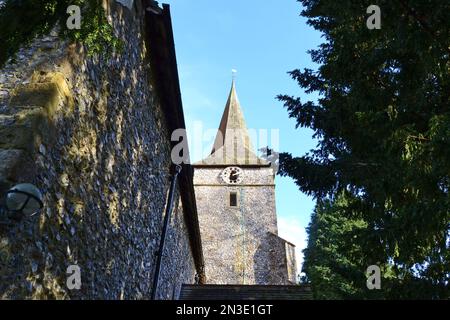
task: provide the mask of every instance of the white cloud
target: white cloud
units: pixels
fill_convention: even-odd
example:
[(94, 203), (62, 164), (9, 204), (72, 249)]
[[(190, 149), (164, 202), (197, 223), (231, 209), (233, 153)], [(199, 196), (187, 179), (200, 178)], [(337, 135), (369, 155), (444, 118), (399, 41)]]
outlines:
[(307, 236), (305, 228), (300, 223), (297, 219), (289, 217), (278, 217), (278, 226), (279, 236), (284, 239), (296, 245), (296, 255), (298, 272), (300, 272), (303, 261), (303, 256), (302, 251), (307, 245)]

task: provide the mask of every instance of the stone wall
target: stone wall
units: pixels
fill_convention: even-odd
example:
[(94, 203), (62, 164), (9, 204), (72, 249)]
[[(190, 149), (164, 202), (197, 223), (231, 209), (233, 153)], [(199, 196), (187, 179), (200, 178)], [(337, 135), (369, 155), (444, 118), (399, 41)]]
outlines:
[[(194, 180), (199, 218), (204, 250), (206, 282), (210, 284), (288, 284), (287, 266), (285, 241), (278, 237), (277, 221), (275, 203), (275, 194), (274, 175), (271, 167), (243, 167), (242, 184), (230, 186), (224, 183), (220, 175), (224, 167), (195, 166)], [(229, 192), (238, 192), (238, 207), (229, 207)]]
[[(0, 225), (0, 298), (7, 299), (25, 298), (90, 299), (145, 299), (150, 297), (153, 273), (170, 179), (170, 130), (156, 90), (147, 50), (159, 44), (145, 42), (145, 14), (140, 1), (135, 1), (131, 10), (109, 0), (108, 11), (116, 32), (124, 42), (124, 50), (109, 57), (87, 56), (82, 46), (65, 43), (52, 34), (35, 40), (31, 46), (20, 51), (15, 62), (11, 61), (0, 72), (0, 195), (17, 182), (29, 182), (34, 184), (44, 193), (44, 208), (41, 214), (10, 225)], [(195, 263), (183, 205), (179, 195), (185, 191), (178, 188), (174, 210), (164, 253), (158, 297), (166, 299), (176, 297), (181, 283), (193, 283), (198, 268)], [(69, 290), (66, 285), (68, 265), (80, 266), (82, 286), (80, 290)]]
[(295, 250), (295, 245), (291, 243), (287, 242), (286, 241), (285, 246), (287, 263), (287, 267), (288, 281), (292, 283), (292, 284), (296, 284), (298, 283), (297, 274), (297, 266)]
[(265, 238), (268, 244), (269, 249), (268, 260), (268, 264), (270, 272), (266, 275), (270, 279), (269, 281), (274, 283), (291, 284), (297, 284), (297, 270), (295, 252), (295, 245), (279, 237), (278, 235), (268, 232)]

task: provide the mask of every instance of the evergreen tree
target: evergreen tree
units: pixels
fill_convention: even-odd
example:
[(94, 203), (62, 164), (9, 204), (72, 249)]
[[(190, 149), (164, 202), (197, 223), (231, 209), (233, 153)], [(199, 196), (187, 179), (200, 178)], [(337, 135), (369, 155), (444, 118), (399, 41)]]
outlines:
[[(317, 102), (309, 101), (303, 102), (299, 98), (283, 95), (279, 97), (298, 126), (311, 128), (320, 142), (317, 148), (305, 156), (297, 157), (284, 153), (280, 155), (280, 174), (294, 178), (301, 190), (319, 200), (336, 198), (344, 192), (353, 200), (339, 206), (339, 210), (329, 209), (344, 220), (358, 212), (359, 218), (366, 225), (359, 239), (361, 252), (344, 251), (345, 258), (351, 261), (361, 261), (352, 254), (362, 255), (364, 263), (388, 265), (395, 281), (389, 282), (390, 291), (386, 291), (385, 297), (450, 297), (446, 289), (450, 276), (450, 83), (450, 2), (436, 0), (362, 1), (302, 0), (305, 9), (302, 14), (314, 28), (324, 35), (325, 42), (316, 50), (310, 50), (312, 60), (321, 66), (316, 70), (295, 70), (289, 73), (307, 93), (317, 92), (320, 97)], [(369, 30), (365, 22), (369, 15), (365, 12), (372, 3), (381, 8), (381, 29)], [(325, 225), (312, 222), (309, 235), (321, 234)], [(323, 205), (332, 205), (319, 201), (316, 213), (324, 210)], [(356, 264), (362, 273), (368, 266)], [(308, 270), (313, 270), (314, 259), (310, 260)], [(360, 281), (359, 276), (355, 273), (354, 281)], [(333, 260), (339, 265), (344, 262)]]
[[(307, 280), (311, 283), (315, 299), (379, 298), (383, 296), (378, 290), (369, 291), (366, 286), (366, 277), (365, 272), (368, 265), (376, 264), (384, 269), (389, 268), (380, 261), (371, 261), (365, 255), (363, 236), (369, 225), (355, 213), (349, 215), (347, 210), (351, 199), (342, 192), (334, 201), (327, 199), (318, 201), (307, 230), (308, 234), (308, 245), (304, 252), (303, 272), (307, 274)], [(385, 279), (392, 272), (381, 272)], [(384, 278), (382, 282), (384, 287), (386, 282)]]

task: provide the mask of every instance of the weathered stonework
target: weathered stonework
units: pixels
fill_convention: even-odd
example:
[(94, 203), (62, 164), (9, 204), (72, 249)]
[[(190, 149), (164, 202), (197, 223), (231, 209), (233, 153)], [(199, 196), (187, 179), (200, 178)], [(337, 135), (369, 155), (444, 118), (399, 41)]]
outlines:
[[(21, 221), (9, 226), (0, 225), (0, 298), (7, 299), (27, 298), (38, 299), (148, 299), (151, 294), (153, 274), (170, 180), (171, 157), (170, 127), (166, 120), (168, 111), (161, 104), (161, 92), (157, 92), (147, 49), (162, 44), (146, 42), (146, 16), (140, 1), (135, 1), (131, 10), (108, 0), (108, 11), (117, 35), (124, 41), (124, 51), (113, 54), (110, 58), (98, 56), (88, 57), (82, 46), (62, 42), (53, 34), (35, 40), (30, 47), (20, 50), (15, 63), (11, 62), (0, 72), (0, 195), (17, 182), (33, 182), (44, 194), (44, 208), (42, 214)], [(188, 192), (178, 186), (163, 259), (158, 296), (162, 299), (176, 298), (182, 283), (192, 283), (201, 263), (193, 254), (192, 223), (187, 220), (186, 203), (182, 203), (180, 194)], [(81, 290), (68, 290), (66, 268), (74, 263), (81, 268)]]
[[(267, 166), (254, 168), (243, 167), (243, 182), (238, 185), (227, 185), (221, 178), (221, 173), (224, 168), (204, 167), (195, 168), (194, 182), (205, 258), (205, 271), (207, 284), (284, 284), (295, 283), (295, 259), (287, 261), (286, 248), (287, 242), (277, 236), (278, 232), (275, 203), (275, 193), (274, 176), (272, 168)], [(230, 207), (229, 200), (231, 192), (237, 192), (238, 198), (238, 207)], [(287, 274), (293, 272), (293, 278)]]

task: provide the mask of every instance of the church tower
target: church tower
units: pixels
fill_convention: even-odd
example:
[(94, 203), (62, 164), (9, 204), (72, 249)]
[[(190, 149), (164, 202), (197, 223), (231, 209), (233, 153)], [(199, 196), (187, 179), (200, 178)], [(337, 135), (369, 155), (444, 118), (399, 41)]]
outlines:
[(194, 169), (194, 183), (204, 255), (206, 282), (210, 284), (240, 284), (279, 285), (296, 283), (296, 271), (294, 245), (278, 237), (277, 219), (275, 204), (275, 173), (270, 163), (257, 156), (253, 147), (236, 92), (234, 79), (211, 153), (208, 157), (193, 165)]

